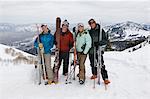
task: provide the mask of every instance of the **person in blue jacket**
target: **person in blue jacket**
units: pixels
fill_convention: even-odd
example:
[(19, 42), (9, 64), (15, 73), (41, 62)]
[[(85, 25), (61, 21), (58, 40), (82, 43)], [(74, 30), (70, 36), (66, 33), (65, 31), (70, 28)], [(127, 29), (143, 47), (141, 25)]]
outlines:
[(41, 25), (42, 31), (41, 35), (40, 33), (39, 36), (39, 41), (38, 43), (38, 39), (37, 37), (34, 43), (34, 47), (38, 48), (38, 46), (41, 50), (42, 49), (44, 48), (44, 52), (43, 50), (44, 55), (44, 59), (46, 68), (45, 67), (46, 70), (48, 82), (48, 84), (51, 84), (53, 80), (53, 70), (51, 66), (51, 49), (53, 48), (54, 42), (54, 37), (50, 32), (50, 31), (47, 26), (48, 25)]

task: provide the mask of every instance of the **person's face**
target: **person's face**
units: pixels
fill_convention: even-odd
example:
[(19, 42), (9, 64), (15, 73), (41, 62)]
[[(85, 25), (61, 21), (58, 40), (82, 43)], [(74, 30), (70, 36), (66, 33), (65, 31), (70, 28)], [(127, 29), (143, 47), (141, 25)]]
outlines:
[(79, 32), (83, 32), (84, 30), (84, 26), (78, 26), (78, 28)]
[(42, 31), (47, 32), (48, 31), (47, 26), (43, 26), (42, 29)]
[(96, 22), (92, 20), (91, 20), (89, 24), (92, 29), (94, 29), (96, 26)]
[(67, 25), (63, 25), (62, 28), (62, 32), (67, 32), (68, 28), (68, 26)]

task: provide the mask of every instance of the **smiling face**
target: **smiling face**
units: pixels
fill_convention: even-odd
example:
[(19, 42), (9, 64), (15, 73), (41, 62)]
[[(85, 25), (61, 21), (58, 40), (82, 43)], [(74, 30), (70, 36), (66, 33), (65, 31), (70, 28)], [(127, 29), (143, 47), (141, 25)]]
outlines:
[(48, 29), (46, 25), (45, 25), (41, 27), (43, 32), (46, 33), (48, 32)]
[(96, 28), (96, 23), (92, 18), (89, 22), (89, 24), (92, 29)]
[(84, 31), (84, 26), (78, 26), (78, 30), (80, 33)]
[(67, 25), (63, 25), (62, 28), (62, 32), (67, 32), (68, 28), (68, 26)]

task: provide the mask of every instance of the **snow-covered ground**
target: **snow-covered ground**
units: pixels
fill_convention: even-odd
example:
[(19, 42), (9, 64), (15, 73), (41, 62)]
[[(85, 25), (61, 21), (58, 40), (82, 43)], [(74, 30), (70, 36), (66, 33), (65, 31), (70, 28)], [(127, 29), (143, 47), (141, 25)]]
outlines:
[[(149, 99), (150, 97), (150, 60), (150, 45), (146, 45), (146, 46), (142, 48), (130, 53), (126, 51), (122, 52), (106, 52), (104, 56), (106, 65), (111, 83), (108, 87), (106, 91), (102, 82), (100, 86), (98, 85), (97, 84), (95, 89), (93, 89), (93, 82), (90, 78), (91, 74), (91, 70), (89, 60), (87, 57), (86, 64), (86, 81), (85, 85), (79, 85), (77, 77), (76, 80), (71, 84), (65, 84), (65, 77), (61, 75), (62, 69), (62, 67), (60, 71), (60, 82), (56, 85), (36, 85), (34, 81), (35, 73), (34, 65), (30, 65), (24, 64), (15, 65), (11, 63), (5, 63), (0, 60), (0, 99)], [(11, 56), (4, 54), (4, 50), (6, 46), (0, 45), (0, 59), (8, 58)], [(77, 70), (75, 71), (78, 71), (78, 67)]]

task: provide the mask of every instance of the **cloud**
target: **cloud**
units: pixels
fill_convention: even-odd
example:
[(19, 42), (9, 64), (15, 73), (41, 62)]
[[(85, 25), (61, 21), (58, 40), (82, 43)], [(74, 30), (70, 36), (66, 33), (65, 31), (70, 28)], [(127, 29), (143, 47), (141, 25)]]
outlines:
[(148, 19), (149, 13), (148, 7), (149, 9), (149, 2), (147, 1), (143, 1), (139, 2), (133, 1), (114, 2), (96, 1), (92, 2), (88, 1), (77, 2), (69, 1), (43, 1), (37, 1), (31, 0), (33, 1), (2, 1), (0, 4), (1, 11), (0, 16), (0, 22), (5, 22), (22, 23), (41, 22), (45, 23), (50, 22), (54, 23), (57, 16), (61, 16), (64, 19), (68, 18), (67, 19), (74, 23), (81, 21), (82, 22), (87, 22), (88, 19), (92, 17), (96, 19), (100, 19), (105, 22), (108, 23), (113, 22), (117, 22), (129, 20), (134, 21), (141, 22), (145, 22), (149, 21)]
[[(72, 2), (77, 1), (150, 1), (148, 0), (41, 0), (44, 1), (74, 1)], [(1, 1), (42, 1), (40, 0), (0, 0)]]

